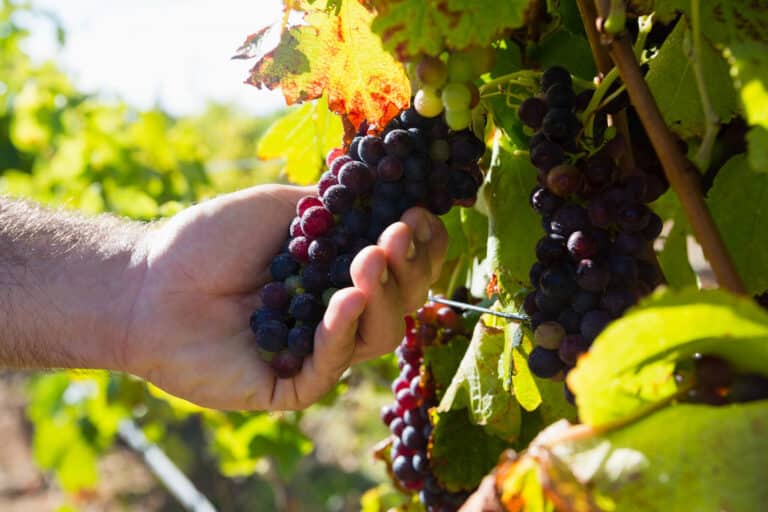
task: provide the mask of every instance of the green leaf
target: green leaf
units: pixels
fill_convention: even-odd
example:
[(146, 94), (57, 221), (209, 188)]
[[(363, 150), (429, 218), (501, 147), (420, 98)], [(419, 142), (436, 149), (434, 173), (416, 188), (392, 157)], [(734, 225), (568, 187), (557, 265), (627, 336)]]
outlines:
[(529, 271), (535, 260), (535, 244), (544, 233), (539, 229), (540, 220), (537, 214), (530, 208), (529, 199), (531, 191), (536, 185), (536, 170), (530, 162), (527, 153), (513, 153), (512, 149), (502, 146), (498, 136), (495, 141), (489, 174), (486, 179), (489, 183), (485, 190), (485, 198), (489, 208), (489, 227), (488, 252), (491, 268), (496, 274), (502, 289), (514, 293), (527, 284)]
[(676, 195), (670, 190), (654, 203), (654, 210), (665, 220), (673, 223), (669, 232), (666, 236), (662, 236), (663, 246), (657, 253), (659, 263), (669, 286), (673, 288), (682, 288), (695, 285), (697, 281), (696, 276), (689, 262), (687, 248), (687, 237), (690, 232), (690, 227), (681, 209)]
[(450, 385), (455, 374), (466, 352), (470, 342), (462, 336), (453, 338), (448, 344), (442, 345), (437, 345), (426, 347), (424, 351), (424, 365), (428, 367), (435, 383), (436, 395), (439, 399), (443, 396), (444, 390)]
[[(704, 135), (706, 128), (705, 119), (693, 69), (693, 64), (685, 47), (690, 45), (690, 31), (686, 23), (680, 21), (662, 46), (657, 56), (650, 61), (650, 68), (646, 76), (647, 81), (666, 123), (672, 130), (683, 138)], [(739, 111), (739, 103), (731, 82), (728, 65), (719, 52), (708, 43), (703, 42), (701, 60), (710, 102), (720, 121), (725, 123)]]
[(285, 171), (290, 181), (299, 184), (309, 184), (317, 181), (323, 169), (325, 156), (330, 149), (342, 145), (343, 129), (340, 118), (329, 111), (325, 97), (316, 101), (306, 103), (300, 107), (290, 111), (273, 123), (258, 143), (257, 154), (262, 159), (282, 158), (285, 163)]
[(448, 0), (438, 5), (420, 0), (373, 0), (377, 13), (372, 25), (372, 30), (381, 36), (385, 49), (398, 55), (402, 60), (422, 54), (437, 55), (446, 48), (462, 49), (472, 46), (487, 47), (509, 29), (520, 27), (524, 24), (526, 11), (531, 3), (529, 0), (514, 0), (503, 2), (492, 0)]
[(595, 341), (588, 354), (580, 359), (576, 367), (568, 376), (568, 383), (576, 396), (580, 419), (588, 425), (605, 425), (645, 412), (673, 396), (678, 391), (673, 375), (676, 362), (690, 358), (696, 352), (719, 355), (730, 361), (738, 371), (768, 373), (768, 314), (748, 298), (736, 297), (719, 290), (701, 291), (688, 289), (681, 291), (660, 291), (609, 325)]
[(571, 73), (588, 81), (597, 73), (589, 44), (583, 35), (574, 33), (562, 27), (545, 38), (537, 45), (531, 47), (530, 56), (541, 64), (542, 68), (558, 65), (566, 67)]
[(438, 409), (441, 413), (468, 406), (470, 417), (475, 424), (485, 426), (488, 431), (511, 442), (517, 438), (520, 428), (520, 408), (515, 398), (509, 393), (504, 391), (503, 376), (499, 374), (499, 363), (504, 347), (504, 330), (486, 327), (482, 317), (475, 328), (470, 344), (452, 381), (442, 398)]
[(434, 429), (431, 435), (429, 450), (430, 467), (440, 483), (451, 491), (468, 490), (474, 489), (494, 465), (499, 455), (506, 445), (501, 439), (490, 435), (481, 427), (472, 423), (467, 415), (467, 411), (461, 410), (433, 413)]
[(749, 158), (752, 169), (761, 172), (768, 172), (768, 44), (757, 42), (734, 44), (724, 52), (729, 61), (734, 84), (739, 93), (747, 121), (752, 127), (747, 136)]
[(739, 273), (750, 293), (761, 293), (768, 288), (768, 252), (761, 249), (768, 246), (768, 230), (766, 226), (768, 222), (768, 174), (764, 173), (755, 174), (751, 172), (746, 156), (740, 154), (730, 159), (720, 170), (709, 193), (707, 201), (720, 232)]
[(768, 438), (764, 434), (768, 424), (768, 401), (719, 407), (686, 404), (666, 408), (623, 428), (600, 435), (583, 436), (577, 433), (578, 425), (569, 430), (564, 424), (554, 425), (542, 433), (528, 451), (536, 456), (525, 455), (503, 474), (510, 476), (503, 482), (502, 501), (513, 499), (521, 478), (534, 466), (543, 478), (546, 496), (556, 503), (568, 503), (572, 510), (602, 510), (664, 512), (672, 510), (708, 511), (713, 510), (743, 511), (760, 510), (768, 498), (768, 487), (764, 486), (765, 455), (768, 451)]

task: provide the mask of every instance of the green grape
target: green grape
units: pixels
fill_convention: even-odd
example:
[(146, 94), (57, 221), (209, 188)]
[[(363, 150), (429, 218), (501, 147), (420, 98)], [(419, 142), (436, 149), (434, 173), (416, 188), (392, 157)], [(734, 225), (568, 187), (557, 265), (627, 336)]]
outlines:
[(448, 73), (450, 82), (468, 82), (476, 77), (475, 65), (469, 55), (463, 52), (459, 52), (451, 54), (448, 60)]
[(422, 85), (437, 89), (443, 86), (447, 80), (448, 72), (446, 65), (439, 58), (427, 56), (421, 59), (416, 68), (416, 76)]
[(471, 112), (467, 108), (462, 110), (447, 110), (445, 114), (446, 123), (451, 130), (457, 131), (465, 129), (470, 125), (471, 119)]
[(446, 110), (468, 110), (471, 100), (471, 92), (465, 84), (452, 82), (446, 85), (442, 92), (441, 96), (443, 104)]
[(414, 106), (417, 112), (421, 115), (429, 118), (438, 116), (443, 110), (443, 105), (441, 100), (434, 89), (428, 87), (424, 87), (416, 93), (414, 100)]

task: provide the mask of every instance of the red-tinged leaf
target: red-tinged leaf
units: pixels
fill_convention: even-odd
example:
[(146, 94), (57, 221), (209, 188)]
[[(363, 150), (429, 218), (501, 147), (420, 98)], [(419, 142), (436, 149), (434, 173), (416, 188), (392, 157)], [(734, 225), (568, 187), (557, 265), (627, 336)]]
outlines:
[(261, 88), (281, 88), (288, 104), (314, 99), (327, 92), (330, 110), (346, 116), (356, 129), (366, 120), (372, 125), (381, 127), (401, 110), (409, 106), (410, 86), (403, 68), (394, 58), (383, 50), (380, 39), (369, 29), (373, 15), (355, 0), (342, 3), (337, 15), (331, 14), (323, 1), (310, 5), (303, 1), (304, 23), (286, 28), (281, 35), (279, 44), (270, 51), (261, 53), (252, 46), (260, 45), (266, 36), (256, 33), (255, 41), (247, 40), (241, 53), (257, 55), (257, 62), (246, 82)]

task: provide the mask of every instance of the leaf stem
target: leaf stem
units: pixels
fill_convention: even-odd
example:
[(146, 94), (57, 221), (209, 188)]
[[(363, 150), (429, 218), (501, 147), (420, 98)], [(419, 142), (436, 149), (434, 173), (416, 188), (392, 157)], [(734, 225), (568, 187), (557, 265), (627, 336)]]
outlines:
[(610, 44), (608, 50), (617, 67), (640, 119), (662, 164), (669, 183), (679, 199), (696, 238), (702, 247), (705, 256), (710, 263), (720, 285), (731, 292), (745, 294), (746, 290), (703, 198), (700, 183), (700, 177), (680, 151), (671, 132), (664, 122), (657, 105), (644, 79), (630, 42), (624, 34), (615, 38)]
[(711, 102), (704, 77), (702, 43), (700, 21), (700, 0), (691, 0), (691, 20), (693, 41), (692, 56), (693, 69), (705, 119), (705, 132), (700, 146), (695, 156), (695, 161), (700, 171), (704, 172), (708, 169), (711, 158), (713, 147), (718, 130), (720, 120)]

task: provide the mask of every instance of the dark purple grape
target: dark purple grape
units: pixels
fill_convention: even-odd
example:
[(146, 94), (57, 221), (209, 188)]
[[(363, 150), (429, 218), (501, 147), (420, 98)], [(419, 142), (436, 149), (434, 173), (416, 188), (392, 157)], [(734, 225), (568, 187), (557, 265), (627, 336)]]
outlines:
[(254, 334), (260, 324), (273, 320), (281, 322), (284, 320), (284, 312), (278, 311), (266, 307), (262, 307), (253, 312), (249, 320), (249, 325)]
[(570, 109), (558, 108), (551, 108), (544, 117), (542, 124), (542, 132), (551, 140), (557, 142), (565, 142), (573, 139), (578, 133), (581, 127), (580, 123)]
[(351, 254), (346, 254), (337, 257), (331, 265), (330, 270), (330, 279), (332, 284), (337, 288), (343, 288), (352, 286), (352, 281), (350, 275), (350, 267), (353, 257)]
[(556, 318), (560, 313), (568, 304), (568, 302), (560, 297), (548, 295), (541, 290), (537, 290), (534, 300), (536, 305), (540, 312), (547, 316), (554, 318)]
[(374, 197), (387, 198), (391, 200), (397, 200), (402, 197), (405, 192), (404, 181), (397, 181), (395, 182), (380, 182), (376, 183), (373, 193)]
[(589, 259), (583, 259), (578, 264), (576, 270), (576, 281), (581, 288), (588, 291), (598, 292), (604, 289), (608, 284), (610, 280), (610, 272), (607, 266), (602, 261)]
[(662, 276), (657, 266), (651, 263), (641, 261), (637, 261), (638, 271), (638, 276), (639, 280), (647, 284), (652, 288), (654, 288), (663, 282)]
[(434, 215), (442, 215), (450, 211), (453, 204), (453, 199), (446, 186), (436, 187), (431, 188), (427, 203), (428, 208)]
[(531, 149), (530, 155), (531, 161), (537, 168), (543, 171), (548, 171), (554, 167), (564, 162), (565, 158), (565, 155), (561, 146), (548, 140), (543, 140)]
[(412, 464), (414, 471), (420, 474), (424, 475), (429, 473), (430, 471), (426, 454), (421, 452), (417, 452), (412, 458)]
[[(411, 107), (401, 112), (399, 119), (402, 126), (409, 127), (427, 128), (432, 124), (432, 119), (421, 116), (413, 107)], [(396, 126), (393, 131), (399, 128)]]
[(535, 97), (531, 97), (522, 102), (518, 110), (518, 117), (524, 124), (536, 130), (540, 128), (543, 118), (546, 113), (548, 108), (546, 103), (542, 100)]
[[(328, 236), (328, 238), (333, 244), (336, 250), (334, 255), (339, 252), (347, 252), (355, 239), (354, 235), (350, 233), (346, 226), (342, 224), (337, 224), (331, 231)], [(332, 258), (325, 261), (326, 264), (329, 264)]]
[(298, 271), (299, 265), (297, 261), (288, 253), (281, 253), (274, 257), (270, 265), (270, 272), (274, 280), (281, 281)]
[(412, 127), (407, 129), (408, 132), (411, 139), (411, 147), (417, 150), (421, 150), (427, 147), (427, 137), (424, 131), (420, 128)]
[(546, 174), (546, 181), (547, 189), (557, 196), (566, 198), (576, 193), (581, 189), (583, 182), (583, 175), (579, 169), (567, 163), (563, 163), (554, 167)]
[(564, 369), (564, 364), (560, 359), (556, 350), (545, 349), (537, 345), (531, 352), (528, 357), (528, 365), (532, 373), (536, 376), (542, 378), (550, 378), (555, 376)]
[(536, 256), (538, 260), (547, 265), (553, 264), (566, 259), (568, 254), (564, 243), (548, 236), (542, 238), (537, 242), (536, 249)]
[(314, 348), (314, 329), (305, 325), (298, 325), (289, 330), (287, 337), (287, 346), (289, 351), (296, 356), (302, 358), (312, 353)]
[(624, 287), (613, 287), (607, 289), (600, 301), (600, 308), (606, 311), (611, 315), (615, 317), (619, 317), (630, 307), (636, 302), (635, 295), (628, 289)]
[(480, 140), (469, 130), (464, 130), (454, 134), (448, 139), (451, 147), (451, 163), (460, 166), (469, 164), (477, 161), (485, 153), (485, 144)]
[(424, 448), (426, 445), (426, 441), (418, 430), (412, 426), (406, 426), (403, 431), (401, 438), (405, 446), (412, 449), (417, 450)]
[(589, 350), (591, 343), (582, 336), (577, 334), (566, 336), (562, 341), (558, 349), (558, 355), (561, 361), (570, 366), (575, 365), (579, 356)]
[(531, 316), (539, 310), (535, 303), (535, 296), (536, 292), (535, 291), (526, 295), (523, 304), (523, 311), (529, 316)]
[(563, 267), (553, 267), (543, 273), (539, 283), (539, 287), (545, 294), (562, 299), (569, 299), (578, 289), (577, 285), (573, 278), (572, 273), (567, 269)]
[(410, 134), (407, 130), (399, 129), (388, 132), (384, 138), (384, 146), (387, 154), (393, 155), (403, 159), (408, 156), (412, 149), (412, 142)]
[(384, 144), (381, 138), (376, 136), (368, 135), (361, 140), (358, 147), (358, 153), (362, 161), (371, 166), (375, 166), (385, 154)]
[(475, 197), (478, 188), (473, 178), (465, 172), (456, 170), (453, 174), (449, 183), (449, 188), (454, 198), (458, 200), (467, 200)]
[(374, 223), (377, 222), (385, 226), (397, 221), (400, 218), (401, 214), (396, 202), (386, 198), (382, 198), (374, 197), (374, 198), (371, 204), (371, 218)]
[(574, 103), (573, 107), (576, 112), (581, 112), (585, 110), (589, 104), (594, 94), (595, 90), (593, 89), (587, 89), (577, 94), (574, 99)]
[(308, 293), (304, 293), (299, 295), (294, 296), (289, 307), (289, 314), (296, 320), (310, 324), (315, 324), (322, 316), (323, 311), (322, 306), (316, 297)]
[(568, 85), (560, 83), (557, 83), (548, 88), (545, 95), (545, 101), (548, 108), (565, 108), (569, 109), (573, 107), (575, 96), (572, 88)]
[(649, 241), (653, 241), (660, 236), (663, 228), (663, 222), (661, 218), (655, 213), (651, 213), (649, 219), (648, 223), (645, 228), (641, 231), (642, 236), (646, 238)]
[(597, 307), (600, 299), (599, 294), (583, 290), (578, 290), (573, 296), (571, 302), (571, 307), (577, 312), (582, 314)]
[(546, 189), (544, 188), (538, 187), (533, 190), (531, 195), (530, 202), (531, 205), (534, 210), (541, 215), (550, 215), (556, 211), (563, 203), (563, 200)]
[(756, 374), (744, 374), (740, 375), (736, 375), (733, 380), (728, 397), (732, 402), (739, 403), (768, 399), (768, 378), (762, 375)]
[(351, 162), (344, 165), (339, 172), (338, 181), (349, 189), (354, 195), (363, 195), (369, 193), (373, 186), (375, 179), (374, 173), (369, 166), (362, 162)]
[(587, 160), (585, 168), (585, 176), (588, 182), (600, 189), (607, 186), (612, 182), (615, 170), (615, 167), (610, 158), (600, 155), (596, 155), (588, 160)]
[(333, 186), (338, 184), (338, 178), (329, 171), (322, 174), (317, 186), (319, 196), (323, 196), (328, 189)]
[(562, 311), (556, 320), (565, 330), (569, 334), (574, 334), (580, 332), (581, 314), (571, 308), (567, 308)]
[(587, 229), (590, 225), (588, 213), (583, 207), (571, 203), (567, 203), (558, 209), (553, 215), (550, 224), (550, 228), (552, 232), (562, 235), (566, 237), (575, 231)]
[(282, 282), (275, 281), (265, 284), (262, 288), (259, 295), (264, 306), (277, 311), (283, 311), (288, 305), (290, 298), (288, 293)]
[(632, 255), (634, 256), (642, 254), (648, 245), (648, 241), (645, 238), (638, 234), (633, 233), (619, 232), (616, 236), (613, 246), (612, 246), (615, 251), (621, 254)]
[(340, 214), (349, 210), (353, 207), (355, 199), (355, 195), (348, 187), (338, 184), (330, 187), (326, 190), (322, 197), (323, 204), (328, 211), (335, 214)]
[(540, 91), (544, 93), (554, 84), (562, 84), (572, 88), (572, 79), (570, 73), (564, 68), (560, 66), (553, 66), (544, 70), (541, 78)]
[(582, 319), (580, 327), (581, 335), (588, 341), (593, 341), (611, 321), (611, 317), (607, 312), (600, 310), (592, 310), (585, 313)]
[(285, 379), (293, 377), (301, 371), (303, 364), (303, 359), (296, 356), (287, 350), (281, 350), (270, 360), (270, 366), (278, 378)]
[(304, 267), (301, 276), (302, 287), (306, 292), (319, 293), (321, 292), (330, 285), (329, 270), (327, 265), (314, 263), (310, 263)]
[(615, 211), (608, 201), (606, 201), (600, 198), (594, 198), (588, 206), (588, 215), (591, 222), (595, 227), (604, 228), (608, 228), (612, 226), (616, 220), (615, 215)]
[(647, 186), (647, 179), (645, 174), (633, 174), (623, 178), (622, 183), (624, 191), (628, 198), (632, 201), (641, 202), (645, 194)]
[(403, 166), (404, 166), (404, 179), (411, 181), (423, 181), (428, 177), (430, 164), (428, 159), (422, 155), (414, 154), (405, 159)]
[(734, 377), (730, 363), (721, 357), (710, 355), (703, 355), (698, 353), (694, 355), (694, 364), (696, 379), (696, 386), (714, 389), (721, 388), (725, 388), (731, 385)]
[(354, 160), (360, 160), (358, 149), (359, 149), (359, 145), (363, 138), (362, 136), (357, 136), (353, 138), (348, 151), (348, 155)]
[(630, 287), (634, 285), (638, 278), (638, 269), (636, 261), (632, 256), (621, 254), (611, 254), (608, 260), (608, 264), (611, 275), (611, 283), (617, 286)]
[(341, 219), (341, 223), (347, 230), (350, 235), (359, 237), (365, 234), (369, 220), (369, 216), (361, 210), (357, 209), (353, 209), (344, 213)]
[(287, 342), (288, 328), (282, 321), (274, 320), (271, 320), (258, 324), (254, 332), (257, 345), (263, 350), (270, 352), (277, 352), (286, 347)]
[(651, 213), (647, 206), (641, 203), (631, 203), (620, 209), (617, 217), (620, 228), (625, 231), (630, 232), (635, 232), (642, 231), (648, 224)]
[(337, 256), (337, 246), (332, 239), (321, 237), (311, 241), (308, 250), (309, 261), (313, 263), (324, 264), (329, 264)]
[(579, 260), (590, 258), (597, 255), (600, 249), (600, 244), (596, 238), (587, 232), (578, 230), (580, 231), (574, 231), (568, 238), (566, 245), (571, 257), (578, 261)]
[(387, 155), (378, 162), (377, 169), (377, 174), (378, 178), (384, 181), (397, 181), (403, 176), (404, 168), (402, 160), (394, 155)]
[(541, 263), (537, 261), (532, 266), (529, 272), (529, 280), (532, 287), (537, 288), (539, 284), (541, 276), (546, 269), (546, 267)]
[[(429, 193), (429, 187), (425, 181), (410, 181), (405, 183), (404, 189), (406, 198), (411, 201), (418, 202), (425, 200)], [(396, 207), (396, 214), (395, 221), (400, 217), (401, 209)]]

